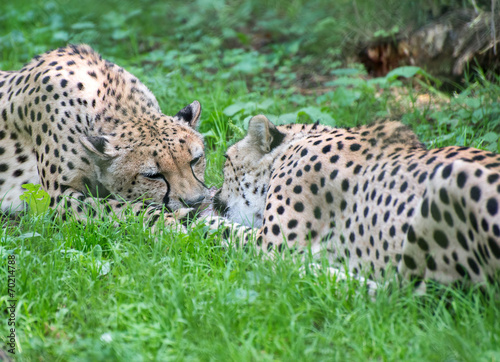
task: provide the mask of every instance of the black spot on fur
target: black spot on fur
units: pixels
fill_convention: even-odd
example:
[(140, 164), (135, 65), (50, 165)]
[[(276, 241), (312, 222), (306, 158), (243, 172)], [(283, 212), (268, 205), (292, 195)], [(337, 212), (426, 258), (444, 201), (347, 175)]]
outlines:
[(426, 218), (428, 217), (429, 209), (429, 203), (427, 198), (426, 197), (423, 201), (421, 208), (421, 213), (424, 218)]
[(490, 198), (487, 202), (487, 208), (488, 212), (491, 216), (495, 216), (497, 214), (498, 210), (498, 203), (496, 199), (494, 198)]
[(433, 236), (436, 243), (444, 249), (448, 248), (449, 242), (448, 238), (445, 233), (440, 230), (435, 230)]
[(432, 201), (431, 204), (431, 214), (433, 219), (438, 223), (441, 221), (441, 214), (439, 209), (434, 201)]
[(457, 177), (457, 185), (459, 188), (463, 188), (464, 187), (467, 180), (467, 174), (463, 171), (459, 173)]
[(475, 186), (473, 186), (470, 191), (470, 196), (473, 200), (477, 202), (480, 199), (481, 195), (481, 191), (479, 187)]
[(500, 247), (496, 241), (492, 238), (490, 238), (492, 237), (488, 238), (488, 244), (492, 252), (496, 259), (500, 259)]
[(296, 202), (294, 205), (294, 207), (295, 211), (299, 212), (303, 212), (304, 210), (304, 206), (302, 202)]
[(458, 229), (456, 235), (456, 236), (459, 243), (461, 245), (463, 249), (467, 251), (469, 250), (469, 246), (468, 245), (467, 240), (463, 234)]
[(445, 179), (447, 179), (451, 174), (453, 168), (452, 164), (448, 164), (443, 170), (442, 173), (442, 177)]
[(439, 191), (439, 196), (441, 201), (445, 204), (449, 204), (449, 199), (447, 191), (445, 188), (441, 188)]
[(487, 180), (489, 184), (492, 184), (498, 181), (500, 177), (500, 175), (498, 174), (492, 174), (488, 176)]
[(314, 217), (319, 220), (320, 218), (321, 220), (322, 212), (321, 214), (321, 209), (320, 207), (316, 207), (314, 210)]
[(361, 145), (356, 143), (352, 144), (351, 143), (350, 150), (353, 151), (358, 151), (361, 147)]
[(410, 256), (406, 254), (404, 254), (403, 257), (404, 262), (407, 267), (411, 270), (415, 270), (417, 267), (415, 260)]

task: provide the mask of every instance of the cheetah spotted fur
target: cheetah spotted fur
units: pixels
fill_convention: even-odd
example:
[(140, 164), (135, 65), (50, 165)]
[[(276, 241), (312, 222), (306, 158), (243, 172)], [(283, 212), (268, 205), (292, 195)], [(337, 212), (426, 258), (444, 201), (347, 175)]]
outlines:
[(228, 149), (224, 171), (224, 184), (214, 197), (214, 206), (222, 217), (214, 217), (210, 222), (212, 228), (225, 228), (226, 237), (236, 237), (244, 247), (254, 234), (257, 248), (266, 252), (312, 248), (312, 252), (326, 251), (335, 265), (347, 266), (349, 272), (357, 276), (362, 271), (375, 280), (381, 280), (388, 271), (395, 270), (407, 280), (414, 280), (423, 289), (429, 279), (446, 284), (457, 282), (463, 284), (497, 282), (500, 265), (500, 155), (472, 148), (454, 146), (427, 150), (410, 129), (399, 122), (389, 121), (348, 129), (332, 128), (316, 124), (275, 126), (263, 115), (251, 119), (246, 137)]
[(203, 139), (196, 129), (201, 109), (200, 104), (196, 101), (184, 108), (173, 117), (162, 114), (156, 98), (136, 77), (114, 64), (105, 60), (87, 45), (70, 45), (36, 57), (19, 71), (0, 71), (0, 199), (2, 211), (16, 211), (23, 207), (18, 197), (24, 190), (20, 187), (26, 183), (40, 183), (50, 196), (50, 207), (62, 209), (60, 200), (65, 199), (72, 212), (82, 216), (94, 212), (102, 198), (107, 198), (106, 208), (120, 217), (128, 200), (132, 202), (132, 210), (137, 213), (146, 212), (151, 222), (161, 219), (169, 224), (175, 214), (162, 212), (163, 207), (182, 216), (189, 210), (183, 207), (197, 207), (207, 194), (204, 179), (205, 160)]

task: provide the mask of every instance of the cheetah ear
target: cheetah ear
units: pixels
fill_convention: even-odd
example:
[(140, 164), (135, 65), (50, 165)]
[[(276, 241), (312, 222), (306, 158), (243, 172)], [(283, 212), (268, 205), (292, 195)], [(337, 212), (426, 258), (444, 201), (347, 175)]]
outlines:
[(278, 130), (275, 125), (268, 120), (264, 115), (258, 115), (251, 118), (249, 122), (248, 131), (248, 135), (251, 141), (264, 153), (268, 153), (273, 149), (281, 144), (285, 135)]
[(108, 136), (81, 136), (80, 141), (89, 154), (93, 157), (97, 157), (101, 160), (109, 160), (115, 157), (117, 152), (113, 149), (110, 145)]
[(174, 117), (176, 120), (187, 123), (191, 127), (196, 129), (198, 126), (200, 116), (201, 112), (201, 106), (199, 102), (195, 100), (195, 101), (190, 104), (179, 111)]

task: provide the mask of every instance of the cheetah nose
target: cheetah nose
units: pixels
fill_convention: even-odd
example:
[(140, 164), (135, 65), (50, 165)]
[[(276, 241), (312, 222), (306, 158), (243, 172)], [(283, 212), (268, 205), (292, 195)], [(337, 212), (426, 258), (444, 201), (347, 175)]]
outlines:
[(201, 196), (195, 199), (181, 199), (180, 201), (188, 207), (191, 207), (197, 209), (201, 206), (202, 201), (204, 200), (204, 196)]

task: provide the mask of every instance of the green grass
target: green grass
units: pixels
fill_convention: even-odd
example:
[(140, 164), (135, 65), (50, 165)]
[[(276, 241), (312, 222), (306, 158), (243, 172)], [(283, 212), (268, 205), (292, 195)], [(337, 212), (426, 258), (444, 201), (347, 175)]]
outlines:
[(106, 361), (117, 360), (215, 359), (220, 360), (332, 360), (364, 360), (368, 358), (390, 360), (457, 360), (498, 359), (500, 313), (493, 295), (447, 291), (416, 298), (407, 290), (381, 291), (375, 301), (357, 291), (354, 283), (339, 284), (322, 272), (305, 274), (299, 272), (300, 264), (291, 260), (266, 261), (252, 253), (220, 249), (218, 236), (202, 239), (203, 230), (194, 230), (187, 236), (167, 235), (158, 241), (143, 232), (140, 223), (132, 221), (118, 229), (101, 222), (80, 227), (75, 224), (54, 225), (47, 221), (22, 218), (18, 227), (37, 233), (33, 238), (14, 229), (2, 237), (3, 253), (15, 250), (18, 268), (16, 285), (18, 302), (17, 318), (21, 359)]
[[(222, 248), (219, 234), (206, 236), (201, 226), (184, 235), (166, 232), (160, 236), (144, 231), (140, 220), (131, 219), (116, 228), (112, 221), (94, 220), (84, 226), (74, 222), (51, 221), (48, 217), (23, 215), (16, 220), (1, 219), (0, 250), (3, 274), (7, 275), (7, 256), (14, 252), (17, 262), (16, 287), (17, 359), (25, 361), (200, 360), (442, 360), (500, 361), (500, 307), (497, 288), (465, 292), (443, 288), (418, 298), (407, 289), (382, 290), (373, 302), (354, 282), (338, 283), (322, 271), (315, 274), (302, 271), (303, 262), (288, 258), (271, 262), (254, 253)], [(427, 78), (368, 80), (359, 64), (351, 63), (343, 54), (346, 43), (363, 38), (356, 24), (363, 18), (371, 29), (390, 31), (394, 25), (404, 24), (413, 14), (411, 5), (394, 6), (395, 18), (386, 9), (399, 2), (338, 1), (314, 0), (276, 1), (272, 7), (262, 1), (119, 1), (96, 2), (25, 0), (0, 4), (0, 69), (18, 69), (35, 54), (72, 42), (87, 42), (105, 56), (135, 74), (155, 93), (164, 112), (171, 115), (196, 98), (203, 106), (201, 132), (205, 135), (208, 161), (206, 178), (209, 185), (221, 186), (223, 154), (228, 146), (244, 135), (249, 116), (262, 112), (277, 122), (314, 122), (343, 126), (363, 124), (381, 117), (399, 118), (411, 125), (428, 146), (467, 145), (500, 152), (500, 85), (477, 77), (454, 94), (441, 94)], [(7, 307), (7, 282), (0, 286), (2, 311)], [(433, 94), (431, 105), (420, 102), (424, 94)], [(7, 331), (5, 311), (1, 336), (3, 343)], [(272, 42), (263, 45), (255, 40), (264, 37)]]

